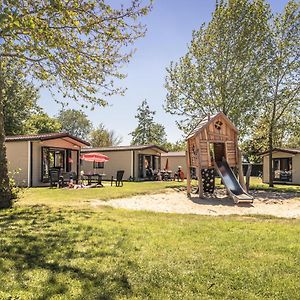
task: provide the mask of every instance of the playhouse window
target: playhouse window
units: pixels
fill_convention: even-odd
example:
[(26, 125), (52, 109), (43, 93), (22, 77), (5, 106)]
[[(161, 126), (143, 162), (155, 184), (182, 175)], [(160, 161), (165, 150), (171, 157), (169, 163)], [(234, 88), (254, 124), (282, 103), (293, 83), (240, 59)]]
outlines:
[(220, 130), (223, 124), (222, 121), (216, 121), (215, 124), (215, 128), (219, 130)]

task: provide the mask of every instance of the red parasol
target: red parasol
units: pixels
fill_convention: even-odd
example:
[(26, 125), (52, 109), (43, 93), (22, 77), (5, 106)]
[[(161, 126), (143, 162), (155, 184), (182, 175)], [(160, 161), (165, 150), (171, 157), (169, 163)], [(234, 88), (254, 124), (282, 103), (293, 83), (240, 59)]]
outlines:
[(99, 153), (95, 153), (97, 152), (93, 153), (89, 153), (83, 154), (79, 157), (83, 160), (93, 162), (105, 162), (109, 160), (109, 157), (103, 154)]

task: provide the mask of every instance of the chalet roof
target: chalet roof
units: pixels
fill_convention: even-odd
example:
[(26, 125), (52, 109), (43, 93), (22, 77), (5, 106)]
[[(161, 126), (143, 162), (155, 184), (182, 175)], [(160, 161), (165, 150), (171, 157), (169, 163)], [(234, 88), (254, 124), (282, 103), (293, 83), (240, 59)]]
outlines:
[(180, 151), (176, 152), (172, 152), (164, 153), (160, 156), (165, 157), (185, 157), (186, 153), (185, 151)]
[(166, 150), (159, 146), (152, 144), (148, 145), (139, 145), (121, 146), (102, 147), (96, 148), (83, 148), (82, 147), (81, 152), (85, 153), (92, 152), (99, 152), (118, 151), (145, 150), (153, 148), (157, 150), (161, 153), (166, 152), (168, 152)]
[(187, 139), (188, 139), (194, 136), (198, 133), (205, 129), (209, 124), (215, 121), (218, 117), (222, 116), (228, 123), (232, 128), (234, 131), (238, 132), (237, 128), (234, 125), (228, 118), (224, 113), (220, 112), (218, 113), (213, 115), (209, 117), (210, 116), (207, 116), (200, 121), (195, 127), (188, 135), (186, 138)]
[(34, 134), (22, 135), (6, 136), (5, 140), (6, 142), (25, 141), (34, 141), (38, 140), (42, 141), (56, 139), (62, 138), (63, 139), (70, 139), (75, 141), (78, 142), (83, 145), (88, 146), (91, 144), (77, 137), (71, 135), (67, 133), (46, 133), (44, 134)]
[[(281, 152), (293, 154), (298, 154), (300, 153), (300, 149), (288, 148), (274, 148), (272, 152), (274, 153), (275, 152)], [(263, 156), (268, 155), (268, 152), (270, 151), (266, 151), (264, 152), (263, 152), (259, 155)]]

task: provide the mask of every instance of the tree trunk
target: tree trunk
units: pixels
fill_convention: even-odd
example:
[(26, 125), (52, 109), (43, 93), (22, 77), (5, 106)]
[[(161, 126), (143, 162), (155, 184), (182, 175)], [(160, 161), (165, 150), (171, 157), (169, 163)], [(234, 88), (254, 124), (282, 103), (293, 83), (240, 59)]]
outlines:
[(12, 198), (9, 183), (9, 181), (7, 163), (6, 155), (5, 138), (4, 122), (3, 105), (3, 90), (4, 86), (3, 82), (2, 63), (1, 61), (0, 64), (0, 208), (8, 208), (12, 206)]
[(270, 128), (268, 140), (269, 160), (269, 187), (273, 187), (274, 186), (273, 181), (274, 172), (273, 171), (273, 159), (272, 155), (273, 147), (273, 132), (272, 128)]

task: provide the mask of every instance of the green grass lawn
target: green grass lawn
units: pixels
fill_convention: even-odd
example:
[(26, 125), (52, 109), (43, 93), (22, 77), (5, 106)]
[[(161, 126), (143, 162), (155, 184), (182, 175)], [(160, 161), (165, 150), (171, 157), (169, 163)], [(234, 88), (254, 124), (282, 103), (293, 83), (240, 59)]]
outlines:
[(76, 189), (39, 188), (24, 189), (22, 192), (22, 201), (18, 201), (17, 205), (45, 205), (55, 207), (69, 206), (70, 207), (83, 207), (88, 205), (89, 200), (93, 199), (110, 200), (108, 199), (122, 198), (137, 195), (166, 192), (167, 188), (175, 188), (187, 185), (183, 182), (167, 181), (163, 181), (161, 182), (125, 182), (123, 187), (117, 187), (113, 186), (111, 187), (109, 183), (104, 183), (106, 187), (100, 188)]
[[(74, 189), (41, 188), (36, 188), (24, 189), (22, 192), (22, 200), (17, 205), (25, 206), (28, 205), (45, 205), (53, 207), (60, 207), (64, 206), (75, 207), (84, 207), (89, 205), (89, 200), (96, 199), (106, 200), (137, 195), (166, 192), (170, 188), (186, 188), (186, 182), (168, 181), (162, 181), (160, 182), (125, 182), (123, 187), (111, 187), (109, 183), (105, 183), (105, 188)], [(252, 189), (267, 190), (279, 192), (300, 192), (300, 186), (284, 185), (277, 185), (273, 188), (269, 188), (267, 184), (263, 184), (260, 178), (252, 177), (250, 183), (250, 188)], [(224, 188), (224, 186), (220, 184), (220, 178), (216, 178), (216, 186), (219, 188)], [(197, 182), (196, 181), (192, 183), (196, 186)]]
[(300, 193), (300, 185), (296, 185), (280, 184), (274, 184), (274, 187), (272, 188), (269, 187), (268, 184), (262, 183), (262, 182), (261, 178), (255, 177), (251, 177), (250, 182), (250, 189), (266, 190), (270, 191), (279, 192), (293, 192)]
[(191, 215), (164, 214), (118, 210), (106, 207), (91, 209), (85, 201), (92, 199), (106, 199), (134, 194), (154, 193), (179, 183), (126, 183), (124, 188), (108, 188), (75, 191), (47, 189), (30, 189), (25, 191), (14, 209), (0, 211), (0, 299), (249, 299), (300, 299), (300, 220), (290, 220), (267, 217), (248, 216), (210, 217)]
[[(250, 180), (250, 190), (262, 190), (274, 192), (287, 192), (300, 193), (300, 185), (276, 184), (275, 184), (273, 188), (271, 188), (267, 185), (269, 184), (262, 183), (262, 179), (258, 177), (251, 177)], [(220, 184), (220, 178), (216, 178), (216, 186), (218, 187), (222, 187), (224, 186)]]

